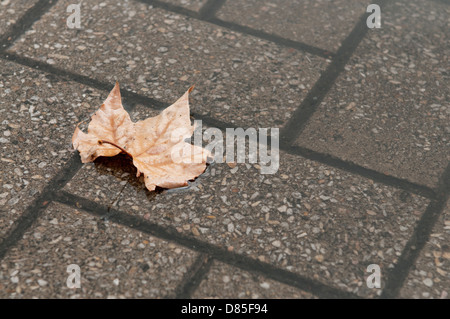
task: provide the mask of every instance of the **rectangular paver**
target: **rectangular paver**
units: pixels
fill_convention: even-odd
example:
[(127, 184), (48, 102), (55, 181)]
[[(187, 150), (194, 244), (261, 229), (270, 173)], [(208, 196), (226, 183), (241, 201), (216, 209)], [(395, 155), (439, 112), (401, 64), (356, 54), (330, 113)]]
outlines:
[(38, 0), (2, 0), (0, 3), (0, 37), (6, 33), (11, 27), (14, 24), (20, 19), (25, 12), (38, 2)]
[(33, 25), (33, 29), (18, 41), (11, 49), (15, 53), (49, 63), (60, 68), (110, 83), (119, 80), (123, 88), (173, 104), (192, 84), (197, 86), (193, 93), (192, 112), (217, 118), (244, 127), (277, 127), (285, 123), (328, 64), (327, 60), (271, 43), (267, 41), (224, 29), (211, 24), (186, 17), (136, 2), (130, 2), (125, 6), (121, 2), (96, 0), (82, 3), (82, 29), (69, 29), (60, 17), (66, 15), (65, 10), (70, 0), (58, 2), (43, 18)]
[[(153, 298), (174, 297), (174, 292), (198, 254), (182, 247), (116, 224), (108, 222), (60, 204), (52, 204), (17, 244), (0, 262), (0, 298)], [(80, 288), (68, 288), (66, 283), (70, 274), (67, 270), (68, 265), (78, 265), (80, 269)]]
[[(365, 281), (366, 267), (370, 264), (379, 264), (386, 273), (393, 267), (426, 207), (428, 200), (422, 197), (404, 192), (340, 170), (281, 152), (279, 171), (273, 175), (261, 175), (257, 165), (239, 164), (233, 168), (226, 164), (214, 164), (190, 189), (159, 192), (148, 192), (143, 183), (136, 178), (132, 166), (115, 167), (114, 171), (108, 171), (112, 166), (106, 162), (86, 164), (66, 187), (65, 191), (75, 194), (162, 226), (176, 229), (181, 235), (193, 237), (214, 245), (308, 277), (329, 285), (363, 296), (375, 296), (381, 291), (367, 288)], [(90, 184), (83, 184), (87, 179)]]
[(405, 298), (421, 298), (448, 299), (450, 291), (450, 201), (449, 201), (433, 230), (428, 241), (410, 272), (400, 293), (400, 297)]
[[(296, 144), (318, 151), (324, 152), (372, 169), (417, 183), (435, 187), (439, 178), (450, 159), (450, 104), (448, 98), (450, 94), (448, 76), (449, 62), (448, 19), (450, 12), (449, 6), (435, 1), (399, 1), (392, 4), (383, 14), (383, 28), (371, 30), (354, 53), (344, 71), (310, 120)], [(404, 17), (409, 17), (407, 23)]]
[(292, 40), (297, 41), (332, 52), (336, 52), (342, 42), (352, 30), (359, 18), (366, 10), (367, 6), (370, 2), (366, 0), (339, 0), (335, 1), (321, 0), (250, 0), (246, 1), (227, 1), (216, 16), (223, 20), (239, 24)]
[(89, 114), (100, 106), (107, 94), (80, 84), (72, 82), (62, 81), (53, 76), (10, 62), (2, 61), (2, 76), (0, 80), (0, 122), (1, 134), (0, 138), (1, 160), (0, 173), (0, 242), (12, 225), (36, 197), (40, 195), (45, 186), (65, 164), (72, 155), (71, 144), (71, 138), (75, 127), (77, 123), (89, 117)]
[(159, 2), (167, 3), (173, 5), (181, 6), (182, 7), (193, 11), (197, 11), (197, 12), (204, 6), (207, 1), (208, 0), (163, 0)]
[[(448, 77), (449, 62), (448, 19), (450, 8), (444, 1), (386, 1), (382, 9), (382, 29), (358, 30), (355, 38), (348, 37), (369, 4), (367, 0), (257, 0), (221, 2), (173, 0), (147, 1), (92, 0), (81, 3), (81, 29), (70, 29), (66, 23), (70, 0), (44, 1), (27, 13), (38, 1), (0, 0), (0, 37), (9, 51), (2, 53), (0, 88), (0, 298), (170, 298), (188, 295), (195, 298), (310, 298), (352, 295), (369, 298), (397, 293), (402, 298), (449, 298), (449, 201), (439, 217), (432, 208), (448, 198), (448, 188), (442, 176), (450, 160), (450, 113)], [(297, 146), (319, 152), (318, 157), (345, 162), (346, 171), (281, 151), (279, 169), (275, 174), (262, 175), (260, 164), (214, 163), (187, 188), (149, 192), (127, 155), (98, 159), (93, 163), (81, 164), (69, 144), (76, 124), (87, 119), (102, 104), (108, 92), (88, 87), (111, 88), (118, 79), (122, 88), (138, 94), (125, 94), (124, 103), (134, 121), (157, 115), (156, 107), (174, 102), (194, 83), (190, 107), (196, 118), (203, 116), (221, 126), (280, 127), (289, 122), (286, 136)], [(381, 289), (367, 287), (367, 266), (375, 264), (381, 267)], [(67, 288), (68, 266), (76, 264), (81, 268), (81, 289)], [(427, 189), (430, 199), (390, 185), (410, 185), (415, 182), (415, 189)], [(295, 128), (292, 119), (311, 110), (317, 101), (318, 110)], [(362, 166), (403, 180), (398, 180), (362, 173)], [(218, 10), (215, 18), (200, 10), (204, 5)], [(326, 57), (343, 53), (332, 63)], [(149, 97), (154, 105), (141, 105)], [(401, 278), (392, 278), (404, 269)], [(378, 183), (366, 176), (377, 176)]]
[(287, 285), (266, 278), (262, 275), (253, 274), (219, 262), (214, 262), (210, 270), (191, 297), (203, 299), (205, 298), (234, 299), (242, 298), (249, 299), (311, 299), (316, 298), (311, 294)]

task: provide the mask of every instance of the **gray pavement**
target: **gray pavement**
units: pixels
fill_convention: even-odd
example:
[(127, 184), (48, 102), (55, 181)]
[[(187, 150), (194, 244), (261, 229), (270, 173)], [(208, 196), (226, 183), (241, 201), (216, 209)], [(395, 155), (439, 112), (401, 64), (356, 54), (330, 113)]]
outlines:
[[(88, 1), (81, 4), (81, 29), (67, 27), (69, 0), (0, 1), (0, 146), (1, 150), (0, 207), (0, 298), (450, 298), (450, 175), (449, 2), (436, 0), (380, 1), (382, 28), (369, 30), (366, 23), (368, 1), (246, 0)], [(190, 101), (192, 115), (207, 127), (228, 128), (280, 128), (280, 164), (276, 174), (261, 174), (261, 163), (215, 163), (187, 189), (148, 191), (127, 157), (100, 158), (93, 163), (82, 164), (77, 152), (71, 149), (71, 137), (77, 123), (86, 119), (101, 105), (117, 79), (120, 83), (124, 106), (135, 121), (156, 115), (195, 84)], [(369, 288), (367, 266), (375, 264), (381, 268), (381, 288)], [(80, 266), (80, 288), (68, 288), (68, 265)]]

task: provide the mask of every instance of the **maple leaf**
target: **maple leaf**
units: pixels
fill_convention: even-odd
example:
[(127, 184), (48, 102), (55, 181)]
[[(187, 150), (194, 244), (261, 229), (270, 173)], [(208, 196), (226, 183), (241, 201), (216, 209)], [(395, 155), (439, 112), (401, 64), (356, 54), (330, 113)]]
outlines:
[(192, 87), (178, 100), (158, 115), (136, 123), (132, 121), (129, 115), (122, 106), (119, 84), (118, 81), (100, 109), (92, 116), (88, 128), (88, 133), (82, 132), (78, 124), (72, 138), (73, 147), (80, 152), (80, 156), (83, 163), (91, 162), (101, 156), (109, 157), (122, 153), (129, 155), (137, 169), (137, 177), (143, 172), (146, 187), (151, 191), (155, 190), (156, 186), (167, 188), (186, 186), (188, 181), (194, 179), (205, 171), (207, 158), (211, 154), (201, 147), (185, 142), (185, 139), (192, 136), (194, 129), (190, 122), (189, 97)]

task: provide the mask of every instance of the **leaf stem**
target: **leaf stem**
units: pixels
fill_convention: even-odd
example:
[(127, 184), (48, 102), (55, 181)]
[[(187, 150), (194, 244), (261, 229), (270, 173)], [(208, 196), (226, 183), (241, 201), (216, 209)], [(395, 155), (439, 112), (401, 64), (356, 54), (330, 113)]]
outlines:
[(109, 144), (116, 147), (122, 151), (124, 153), (130, 156), (130, 157), (134, 157), (132, 155), (123, 148), (116, 144), (112, 142), (104, 140), (100, 140), (97, 142), (101, 145), (105, 143), (108, 144)]

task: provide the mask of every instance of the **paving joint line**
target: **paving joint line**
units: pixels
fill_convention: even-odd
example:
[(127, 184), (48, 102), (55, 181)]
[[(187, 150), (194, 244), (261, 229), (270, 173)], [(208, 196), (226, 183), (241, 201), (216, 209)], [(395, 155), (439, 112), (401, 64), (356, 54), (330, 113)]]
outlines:
[(365, 178), (371, 179), (384, 185), (393, 187), (400, 190), (406, 191), (410, 193), (419, 195), (432, 200), (437, 198), (437, 191), (427, 186), (415, 183), (408, 180), (385, 174), (372, 169), (361, 166), (352, 162), (341, 159), (330, 154), (325, 154), (306, 148), (298, 146), (293, 146), (289, 147), (285, 145), (279, 147), (291, 155), (295, 155), (339, 169), (340, 169)]
[[(94, 88), (109, 92), (110, 85), (92, 78), (57, 68), (46, 63), (12, 53), (4, 52), (0, 51), (0, 58), (4, 59), (58, 76)], [(414, 184), (400, 179), (395, 179), (395, 183), (392, 183), (392, 178), (382, 176), (382, 173), (373, 173), (355, 164), (354, 168), (361, 172), (370, 172), (369, 176), (374, 176), (379, 181), (385, 184), (394, 186), (407, 191), (420, 194), (430, 198), (434, 197), (433, 192), (423, 186)], [(22, 33), (26, 31), (25, 25), (29, 27), (36, 21), (58, 1), (56, 0), (40, 0), (36, 5), (27, 11), (23, 18), (28, 16), (34, 17), (34, 21), (29, 17), (27, 21), (20, 20), (15, 24), (20, 26), (11, 28), (18, 31), (13, 37), (14, 39), (11, 44), (20, 37)], [(168, 103), (157, 100), (123, 89), (121, 91), (122, 96), (132, 104), (131, 110), (137, 104), (142, 104), (153, 109), (159, 110), (170, 105)], [(204, 116), (193, 113), (192, 116), (203, 120), (207, 125), (225, 130), (227, 128), (236, 128), (236, 125), (217, 120), (208, 116)], [(215, 14), (226, 1), (209, 0), (202, 9), (204, 17), (214, 17)], [(298, 155), (308, 158), (307, 154), (311, 155), (312, 151), (304, 149), (300, 152), (297, 151), (291, 152), (291, 148), (283, 142), (283, 133), (280, 150), (281, 149), (292, 155)], [(331, 155), (315, 153), (313, 156), (329, 165), (330, 161), (324, 161), (324, 159), (330, 158)], [(337, 168), (344, 168), (349, 166), (343, 161), (341, 162), (337, 159), (331, 161), (340, 163)], [(351, 173), (362, 175), (353, 170), (347, 169)], [(159, 3), (159, 1), (149, 0), (160, 4), (165, 4), (167, 3)], [(286, 124), (283, 130), (289, 124)], [(365, 173), (363, 177), (368, 176)], [(168, 4), (171, 8), (173, 5)], [(401, 187), (406, 185), (407, 187)]]
[(216, 13), (222, 8), (226, 1), (227, 0), (208, 0), (202, 7), (199, 11), (199, 19), (202, 20), (209, 21), (209, 19), (214, 18)]
[[(220, 27), (262, 39), (283, 46), (324, 58), (328, 59), (333, 58), (335, 54), (327, 50), (316, 47), (300, 42), (292, 40), (273, 34), (266, 33), (266, 32), (231, 22), (224, 21), (208, 14), (203, 13), (203, 14), (178, 6), (157, 0), (134, 0), (136, 1), (155, 6), (167, 11), (183, 15), (187, 17), (213, 24)], [(212, 4), (214, 10), (220, 3), (218, 4)], [(222, 2), (222, 0), (214, 0), (212, 1)], [(217, 10), (221, 8), (218, 6)]]
[(58, 0), (39, 0), (35, 5), (25, 12), (23, 16), (19, 18), (17, 22), (12, 25), (6, 32), (4, 35), (0, 36), (0, 52), (7, 50), (20, 37), (37, 21), (52, 7), (56, 4)]
[[(430, 198), (435, 198), (435, 192), (427, 186), (413, 183), (407, 180), (401, 179), (387, 175), (381, 173), (334, 157), (332, 155), (320, 153), (303, 147), (293, 146), (281, 142), (280, 149), (291, 155), (298, 156), (325, 164), (339, 169), (343, 169), (353, 174), (367, 178), (368, 177), (390, 186)], [(68, 81), (73, 81), (108, 93), (112, 86), (107, 83), (68, 71), (57, 68), (44, 62), (38, 61), (30, 58), (19, 56), (13, 53), (0, 53), (0, 58), (40, 71), (54, 75)], [(138, 94), (131, 91), (121, 88), (121, 94), (125, 103), (132, 105), (127, 109), (130, 111), (138, 104), (156, 110), (162, 110), (170, 104), (168, 103)], [(224, 131), (228, 128), (237, 128), (237, 125), (224, 122), (208, 116), (192, 113), (192, 117), (202, 120), (207, 126), (219, 128)], [(270, 136), (267, 141), (270, 147)]]
[[(391, 296), (396, 296), (401, 288), (411, 268), (428, 239), (434, 225), (445, 207), (446, 202), (449, 195), (450, 163), (446, 171), (443, 175), (444, 180), (442, 189), (445, 194), (430, 204), (421, 219), (415, 230), (414, 234), (406, 246), (398, 263), (392, 272), (385, 289), (383, 291), (382, 297)], [(4, 257), (10, 247), (14, 245), (17, 241), (21, 239), (26, 231), (42, 213), (53, 200), (56, 191), (62, 189), (67, 182), (71, 179), (82, 166), (78, 159), (78, 156), (72, 156), (68, 163), (46, 186), (40, 195), (27, 208), (20, 218), (15, 222), (16, 227), (10, 231), (8, 236), (0, 243), (0, 260)], [(44, 14), (58, 1), (56, 0), (40, 0), (20, 18), (18, 22), (11, 27), (0, 39), (0, 54), (6, 50)], [(207, 11), (196, 17), (197, 13), (189, 10), (180, 10), (180, 7), (175, 6), (169, 7), (169, 11), (173, 11), (205, 21), (213, 21), (214, 24), (225, 24), (227, 22), (214, 18), (214, 14), (207, 14)], [(88, 86), (95, 87), (100, 85), (102, 90), (107, 90), (102, 82), (84, 76), (75, 75), (84, 78), (84, 81), (91, 82)], [(340, 49), (335, 60), (343, 62), (342, 69), (367, 32), (366, 30), (354, 48), (348, 55), (348, 59), (344, 59), (339, 55)], [(402, 271), (403, 276), (397, 276), (393, 275), (399, 269), (406, 266), (407, 272)], [(334, 83), (337, 78), (338, 74), (332, 76), (334, 79), (322, 98), (324, 97)], [(128, 91), (136, 99), (143, 97), (135, 93)], [(283, 45), (292, 46), (292, 43), (277, 43)], [(49, 65), (35, 61), (42, 66), (50, 67)], [(276, 43), (280, 41), (280, 37), (276, 41), (268, 40)], [(288, 130), (289, 126), (285, 125), (284, 131)], [(145, 97), (146, 102), (153, 99)], [(154, 100), (152, 105), (156, 105), (158, 101)], [(225, 1), (222, 1), (221, 5), (217, 7), (217, 11)], [(331, 69), (330, 65), (324, 73)], [(366, 15), (364, 15), (360, 22), (365, 19)], [(354, 29), (350, 35), (346, 40), (352, 36)], [(300, 135), (302, 128), (296, 134)], [(447, 4), (449, 3), (445, 1), (438, 1)], [(317, 106), (321, 101), (316, 101)], [(261, 37), (261, 33), (255, 35)], [(261, 32), (258, 29), (253, 31)], [(345, 40), (341, 47), (344, 47)], [(40, 69), (38, 65), (35, 69)], [(316, 86), (321, 79), (316, 82)], [(313, 100), (319, 100), (317, 97)], [(339, 293), (345, 293), (340, 290)], [(47, 72), (54, 74), (55, 72)], [(299, 288), (295, 284), (294, 287)], [(355, 295), (351, 297), (359, 297)], [(238, 31), (242, 33), (247, 32)]]
[(437, 192), (438, 196), (436, 200), (431, 201), (426, 210), (417, 224), (412, 235), (405, 246), (399, 259), (394, 268), (389, 274), (385, 287), (380, 297), (383, 298), (397, 298), (411, 270), (429, 239), (435, 225), (442, 214), (450, 197), (450, 162), (445, 171), (441, 176)]
[(188, 299), (192, 298), (192, 294), (196, 291), (203, 279), (206, 277), (210, 270), (213, 260), (209, 255), (204, 253), (200, 253), (193, 265), (189, 269), (180, 283), (175, 290), (175, 295), (174, 299)]
[[(342, 43), (332, 61), (327, 68), (321, 75), (300, 105), (293, 113), (287, 122), (281, 130), (282, 143), (288, 145), (292, 145), (300, 135), (324, 98), (332, 88), (341, 73), (345, 70), (345, 66), (367, 33), (369, 29), (365, 23), (369, 13), (364, 13), (356, 24), (351, 32)], [(395, 1), (379, 0), (378, 3), (384, 12), (384, 6)]]
[(283, 46), (291, 48), (296, 50), (301, 51), (326, 59), (333, 59), (335, 56), (335, 54), (327, 50), (296, 41), (263, 31), (246, 26), (242, 25), (232, 22), (222, 20), (218, 18), (212, 18), (206, 21), (221, 27), (235, 31), (241, 33), (249, 35)]
[[(255, 259), (247, 256), (238, 254), (201, 240), (179, 234), (175, 228), (171, 227), (165, 227), (148, 221), (142, 218), (128, 214), (118, 210), (114, 210), (113, 214), (110, 216), (109, 221), (153, 236), (165, 240), (170, 241), (195, 251), (209, 255), (211, 258), (241, 269), (247, 271), (259, 273), (270, 279), (280, 282), (304, 291), (309, 292), (320, 298), (340, 298), (363, 299), (353, 293), (344, 291), (320, 282)], [(97, 217), (101, 218), (107, 208), (102, 205), (91, 200), (64, 191), (60, 191), (54, 195), (54, 201), (85, 212)]]
[(13, 247), (20, 240), (21, 240), (24, 234), (43, 213), (53, 200), (54, 194), (65, 186), (83, 165), (79, 159), (79, 155), (74, 153), (64, 166), (47, 184), (42, 191), (25, 210), (21, 216), (15, 221), (12, 227), (8, 232), (5, 237), (0, 243), (0, 260), (2, 260), (12, 246)]
[[(104, 91), (109, 93), (113, 87), (113, 83), (104, 82), (90, 77), (55, 67), (44, 62), (21, 56), (11, 52), (0, 52), (0, 58), (12, 62), (29, 67), (36, 70), (55, 75), (67, 81), (72, 81), (100, 90)], [(167, 106), (169, 104), (149, 97), (143, 96), (137, 93), (121, 88), (121, 96), (126, 99), (135, 104), (147, 104), (151, 105), (153, 109), (161, 109)]]
[[(0, 52), (0, 58), (11, 62), (35, 69), (36, 70), (55, 75), (67, 81), (71, 81), (85, 85), (89, 87), (108, 92), (111, 90), (113, 85), (102, 81), (55, 67), (44, 62), (21, 56), (8, 52)], [(140, 104), (148, 108), (156, 110), (162, 110), (172, 104), (166, 102), (147, 97), (123, 88), (121, 88), (121, 97), (128, 102), (127, 103), (135, 105)], [(234, 128), (237, 126), (211, 117), (207, 115), (201, 115), (194, 112), (192, 116), (201, 120), (207, 125), (223, 129), (230, 128)]]

